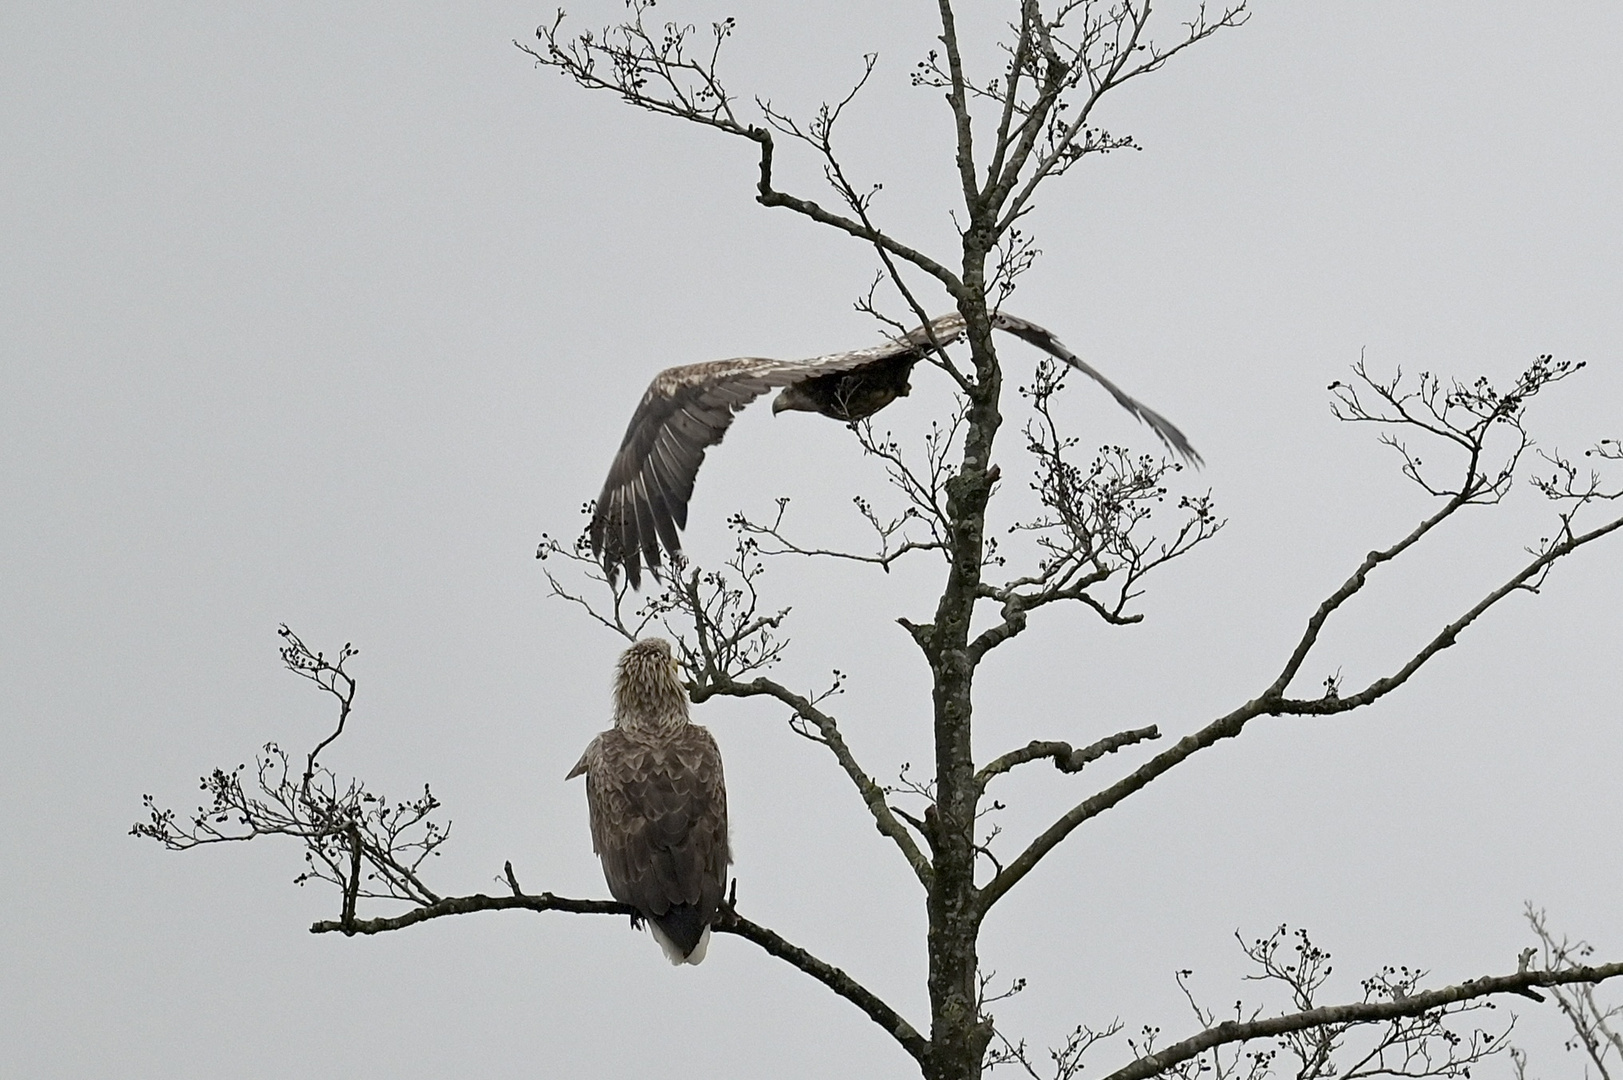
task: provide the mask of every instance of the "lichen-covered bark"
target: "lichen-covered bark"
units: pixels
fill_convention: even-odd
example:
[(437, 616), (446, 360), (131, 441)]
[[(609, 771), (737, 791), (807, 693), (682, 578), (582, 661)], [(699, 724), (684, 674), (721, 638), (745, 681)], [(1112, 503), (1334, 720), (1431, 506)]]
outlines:
[(974, 837), (978, 796), (972, 748), (974, 658), (969, 647), (971, 621), (981, 573), (984, 545), (985, 512), (995, 474), (991, 471), (991, 454), (1002, 418), (999, 409), (1001, 375), (991, 345), (984, 290), (985, 232), (976, 228), (965, 236), (963, 275), (966, 295), (959, 309), (965, 318), (976, 371), (960, 468), (947, 487), (951, 562), (927, 646), (933, 678), (936, 801), (930, 821), (935, 877), (929, 895), (928, 981), (931, 1006), (931, 1051), (925, 1074), (932, 1080), (961, 1080), (978, 1077), (992, 1027), (978, 1013), (977, 942), (981, 916), (974, 881), (976, 855)]

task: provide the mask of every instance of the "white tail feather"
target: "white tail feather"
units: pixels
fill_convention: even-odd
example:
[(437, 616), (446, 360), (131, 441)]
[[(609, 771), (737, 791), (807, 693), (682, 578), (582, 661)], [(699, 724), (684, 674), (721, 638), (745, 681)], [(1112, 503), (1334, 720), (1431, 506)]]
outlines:
[(711, 934), (710, 928), (706, 927), (691, 953), (684, 956), (679, 948), (657, 925), (650, 921), (648, 924), (653, 936), (672, 965), (690, 964), (697, 965), (704, 960)]

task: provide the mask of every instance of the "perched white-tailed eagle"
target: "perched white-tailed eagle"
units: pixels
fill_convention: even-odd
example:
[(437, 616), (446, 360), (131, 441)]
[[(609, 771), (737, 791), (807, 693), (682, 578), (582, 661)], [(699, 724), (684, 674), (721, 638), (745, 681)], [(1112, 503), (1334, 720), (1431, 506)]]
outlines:
[[(670, 368), (656, 375), (634, 412), (595, 507), (589, 530), (591, 548), (613, 582), (621, 565), (632, 588), (640, 587), (642, 563), (657, 574), (661, 564), (661, 544), (674, 560), (681, 552), (679, 531), (686, 526), (688, 504), (707, 448), (721, 441), (737, 412), (770, 388), (781, 388), (772, 411), (809, 411), (847, 422), (866, 418), (910, 391), (910, 370), (937, 345), (956, 343), (964, 335), (964, 318), (956, 311), (881, 345), (802, 360), (736, 358)], [(1175, 425), (1129, 396), (1037, 324), (1000, 312), (992, 316), (993, 327), (1025, 340), (1097, 382), (1126, 410), (1148, 425), (1168, 447), (1193, 464), (1202, 459)]]
[(636, 908), (633, 924), (645, 919), (672, 964), (701, 963), (723, 895), (730, 861), (725, 787), (719, 748), (708, 730), (689, 721), (688, 701), (668, 642), (654, 637), (636, 642), (620, 657), (614, 685), (614, 727), (596, 736), (566, 779), (585, 774), (592, 840), (613, 898)]

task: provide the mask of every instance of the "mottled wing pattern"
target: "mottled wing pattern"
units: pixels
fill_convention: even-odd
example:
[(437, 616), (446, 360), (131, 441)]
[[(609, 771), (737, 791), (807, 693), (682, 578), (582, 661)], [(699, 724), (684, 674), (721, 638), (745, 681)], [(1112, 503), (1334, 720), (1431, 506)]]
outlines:
[(632, 417), (596, 505), (588, 533), (592, 548), (612, 580), (623, 564), (632, 587), (639, 587), (643, 561), (656, 570), (661, 565), (660, 544), (674, 554), (680, 550), (678, 530), (686, 526), (687, 507), (706, 449), (722, 440), (736, 412), (767, 390), (791, 383), (780, 361), (758, 358), (738, 358), (679, 367), (660, 372), (648, 387)]
[(705, 727), (688, 724), (669, 737), (643, 737), (614, 729), (598, 735), (570, 776), (585, 772), (594, 851), (600, 856), (611, 895), (648, 916), (660, 916), (679, 904), (695, 905), (706, 925), (712, 921), (722, 899), (731, 857), (728, 842), (726, 798), (719, 748)]
[(634, 412), (599, 497), (588, 532), (592, 550), (613, 580), (622, 565), (633, 588), (640, 588), (642, 564), (657, 572), (662, 563), (661, 546), (674, 557), (681, 552), (679, 531), (685, 527), (696, 476), (708, 448), (722, 441), (736, 413), (764, 392), (823, 375), (849, 371), (920, 348), (920, 330), (906, 337), (869, 348), (796, 361), (750, 358), (720, 360), (667, 369), (656, 375)]

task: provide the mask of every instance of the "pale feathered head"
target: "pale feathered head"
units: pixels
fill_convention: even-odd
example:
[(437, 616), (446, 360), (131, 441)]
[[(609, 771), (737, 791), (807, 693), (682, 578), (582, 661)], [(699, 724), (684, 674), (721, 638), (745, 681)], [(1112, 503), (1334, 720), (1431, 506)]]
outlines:
[(637, 641), (623, 653), (618, 663), (614, 687), (615, 719), (617, 726), (629, 725), (655, 727), (670, 727), (686, 722), (688, 714), (688, 698), (680, 677), (680, 669), (668, 641), (660, 637)]

